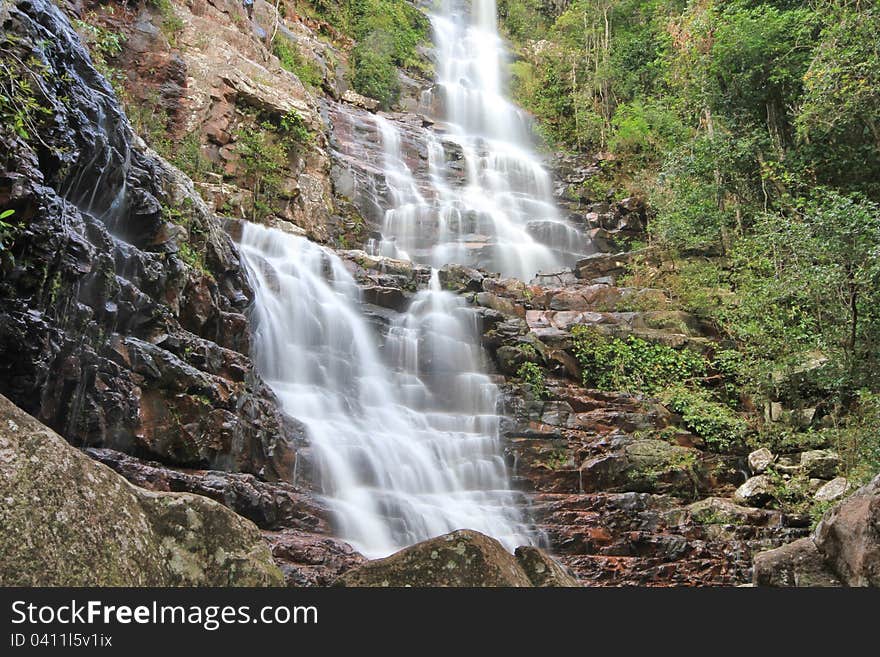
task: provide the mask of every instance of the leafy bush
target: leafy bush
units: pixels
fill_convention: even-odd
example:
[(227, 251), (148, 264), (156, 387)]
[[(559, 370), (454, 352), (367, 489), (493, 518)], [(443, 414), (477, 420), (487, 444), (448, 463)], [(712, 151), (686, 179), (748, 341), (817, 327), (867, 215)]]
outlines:
[(540, 400), (548, 397), (549, 393), (546, 387), (543, 370), (537, 364), (530, 362), (521, 364), (517, 371), (517, 377), (521, 379), (529, 388), (536, 399)]
[(387, 109), (397, 101), (400, 93), (400, 86), (397, 71), (392, 54), (392, 47), (389, 39), (384, 33), (376, 32), (369, 35), (354, 48), (352, 52), (353, 71), (351, 81), (354, 88), (360, 94), (378, 100), (383, 107)]
[(841, 470), (854, 483), (865, 483), (880, 471), (880, 394), (864, 389), (857, 392), (855, 400), (844, 420), (835, 428), (826, 431), (828, 442), (836, 448), (842, 459)]
[(252, 220), (257, 220), (267, 217), (272, 212), (272, 202), (279, 197), (282, 174), (287, 165), (289, 156), (288, 149), (274, 134), (276, 128), (270, 123), (265, 122), (252, 126), (243, 126), (238, 130), (235, 144), (244, 176), (250, 184), (253, 193)]
[(14, 209), (7, 209), (0, 212), (0, 251), (3, 251), (6, 247), (6, 243), (15, 230), (15, 226), (5, 220), (12, 218), (15, 213)]
[(158, 10), (162, 17), (161, 29), (172, 48), (177, 46), (177, 39), (184, 26), (183, 20), (177, 15), (170, 0), (151, 0), (151, 2)]
[(38, 137), (39, 130), (43, 123), (52, 113), (43, 104), (33, 82), (46, 73), (44, 65), (35, 59), (24, 61), (15, 47), (18, 41), (13, 35), (4, 35), (0, 44), (0, 130), (9, 129), (23, 139), (27, 141)]
[(713, 399), (710, 393), (703, 389), (675, 386), (662, 392), (661, 399), (670, 410), (680, 415), (685, 427), (693, 433), (704, 438), (709, 448), (718, 451), (725, 451), (742, 442), (748, 427), (746, 421), (729, 406)]
[(582, 368), (584, 384), (604, 390), (621, 390), (654, 394), (672, 385), (705, 376), (708, 364), (703, 356), (689, 349), (678, 350), (633, 336), (624, 338), (608, 337), (591, 327), (577, 326), (573, 330), (573, 351)]
[(279, 122), (278, 130), (282, 136), (283, 141), (287, 144), (290, 149), (296, 150), (312, 141), (313, 136), (307, 124), (300, 114), (295, 110), (291, 110), (282, 116)]

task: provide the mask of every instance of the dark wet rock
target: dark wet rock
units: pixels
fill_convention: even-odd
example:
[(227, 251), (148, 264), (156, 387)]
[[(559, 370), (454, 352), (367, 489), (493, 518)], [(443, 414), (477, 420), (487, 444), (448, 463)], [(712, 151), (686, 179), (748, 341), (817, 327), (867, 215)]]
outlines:
[(153, 491), (184, 492), (205, 496), (223, 504), (263, 529), (289, 528), (322, 533), (330, 533), (327, 510), (321, 506), (306, 492), (288, 483), (261, 481), (252, 475), (212, 470), (186, 470), (169, 468), (158, 463), (145, 461), (113, 450), (98, 448), (90, 448), (85, 450), (89, 456), (106, 465), (134, 484)]
[(87, 449), (86, 454), (108, 466), (134, 484), (152, 491), (194, 493), (216, 501), (258, 525), (288, 586), (326, 586), (347, 570), (364, 562), (364, 558), (345, 542), (333, 537), (328, 510), (317, 502), (307, 491), (287, 483), (262, 481), (251, 475), (218, 471), (186, 470), (169, 468), (160, 464), (148, 462), (108, 449)]
[(344, 573), (365, 563), (366, 559), (345, 542), (328, 535), (286, 529), (275, 531), (263, 531), (264, 538), (269, 544), (273, 558), (283, 573), (286, 585), (294, 587), (311, 586), (329, 586)]
[(362, 288), (363, 300), (367, 303), (394, 310), (399, 312), (405, 310), (408, 303), (408, 299), (401, 289), (394, 287), (371, 286)]
[[(3, 30), (18, 37), (14, 45), (22, 62), (36, 56), (46, 69), (36, 69), (41, 104), (51, 110), (51, 121), (30, 141), (0, 128), (0, 202), (22, 220), (3, 262), (0, 295), (0, 391), (74, 444), (111, 447), (187, 465), (220, 465), (278, 480), (292, 472), (297, 428), (278, 412), (274, 397), (256, 375), (250, 360), (246, 310), (252, 295), (234, 245), (186, 178), (135, 138), (108, 83), (98, 73), (63, 13), (44, 0), (25, 0), (2, 6)], [(183, 242), (195, 256), (182, 257)]]
[(202, 496), (186, 493), (152, 492), (132, 485), (105, 466), (90, 459), (0, 395), (0, 521), (4, 529), (0, 551), (0, 582), (5, 586), (249, 586), (281, 585), (283, 579), (255, 525), (217, 503)]
[(438, 275), (441, 285), (446, 289), (456, 292), (477, 292), (482, 291), (484, 275), (478, 270), (458, 265), (448, 265), (439, 270)]

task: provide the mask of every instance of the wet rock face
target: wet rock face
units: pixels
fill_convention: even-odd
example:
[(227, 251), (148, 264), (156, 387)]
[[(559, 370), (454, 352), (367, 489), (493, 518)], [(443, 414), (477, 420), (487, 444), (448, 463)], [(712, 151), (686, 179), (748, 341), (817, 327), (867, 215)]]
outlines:
[(76, 445), (106, 446), (156, 457), (171, 463), (215, 465), (278, 479), (292, 473), (297, 428), (278, 413), (272, 394), (256, 375), (249, 357), (247, 309), (251, 292), (233, 244), (193, 188), (190, 181), (135, 139), (108, 84), (97, 72), (62, 12), (45, 0), (5, 3), (0, 13), (4, 33), (16, 36), (8, 45), (22, 61), (40, 61), (30, 71), (37, 101), (52, 111), (29, 140), (0, 127), (0, 207), (14, 209), (17, 226), (0, 265), (0, 392)]
[(371, 561), (346, 573), (334, 583), (339, 586), (356, 587), (520, 587), (543, 586), (578, 586), (576, 580), (562, 567), (536, 548), (519, 548), (515, 556), (506, 551), (498, 541), (472, 530), (459, 530), (454, 532), (416, 544), (383, 559)]
[(184, 493), (156, 493), (135, 487), (106, 467), (95, 462), (66, 443), (61, 437), (0, 396), (0, 450), (3, 466), (0, 470), (0, 520), (5, 531), (0, 539), (0, 584), (7, 586), (278, 586), (283, 579), (255, 525), (205, 497)]

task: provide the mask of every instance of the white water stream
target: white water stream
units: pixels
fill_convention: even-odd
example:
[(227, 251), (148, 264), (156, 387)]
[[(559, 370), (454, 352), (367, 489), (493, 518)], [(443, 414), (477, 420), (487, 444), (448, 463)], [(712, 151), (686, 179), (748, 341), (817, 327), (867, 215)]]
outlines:
[(388, 331), (381, 351), (376, 330), (361, 313), (359, 289), (340, 258), (303, 238), (247, 223), (240, 246), (251, 271), (256, 295), (253, 314), (257, 367), (278, 396), (285, 410), (306, 425), (324, 495), (335, 516), (338, 533), (369, 557), (384, 556), (408, 544), (464, 527), (492, 535), (511, 549), (532, 540), (522, 520), (523, 496), (511, 490), (499, 443), (496, 387), (484, 372), (483, 352), (478, 343), (476, 316), (458, 296), (441, 290), (435, 273), (429, 289), (419, 292), (407, 312), (399, 315)]
[[(369, 557), (382, 556), (420, 540), (461, 528), (475, 529), (501, 540), (509, 548), (534, 542), (523, 516), (524, 496), (511, 490), (499, 442), (498, 390), (487, 374), (476, 315), (460, 297), (441, 290), (435, 270), (429, 288), (416, 294), (407, 311), (396, 316), (382, 336), (361, 312), (359, 288), (341, 260), (333, 253), (302, 238), (254, 225), (245, 225), (240, 245), (254, 282), (255, 349), (258, 368), (279, 397), (285, 410), (306, 425), (322, 492), (334, 514), (339, 535)], [(552, 201), (550, 178), (528, 146), (528, 130), (522, 114), (503, 96), (500, 68), (504, 50), (496, 29), (494, 0), (474, 0), (475, 17), (468, 16), (461, 3), (448, 1), (432, 19), (438, 53), (438, 85), (448, 120), (445, 134), (424, 130), (429, 163), (428, 193), (403, 160), (399, 131), (391, 121), (376, 114), (376, 125), (383, 141), (385, 178), (390, 192), (379, 251), (437, 267), (450, 263), (477, 264), (528, 280), (539, 270), (558, 269), (583, 241), (582, 236), (560, 219)], [(459, 145), (466, 167), (466, 184), (447, 180), (446, 153), (441, 139)]]
[[(473, 16), (461, 0), (443, 0), (440, 13), (431, 16), (437, 55), (437, 78), (434, 91), (425, 92), (424, 107), (441, 107), (438, 129), (423, 129), (419, 135), (428, 153), (429, 179), (422, 192), (402, 153), (400, 132), (393, 122), (378, 114), (375, 118), (384, 149), (384, 169), (391, 205), (386, 210), (378, 253), (438, 266), (453, 263), (482, 267), (527, 281), (540, 271), (552, 271), (573, 263), (585, 245), (584, 236), (560, 216), (553, 200), (551, 178), (531, 148), (528, 117), (504, 96), (501, 70), (506, 51), (497, 31), (495, 0), (473, 0)], [(453, 145), (461, 154), (465, 171), (464, 184), (448, 179), (447, 154), (442, 142)]]

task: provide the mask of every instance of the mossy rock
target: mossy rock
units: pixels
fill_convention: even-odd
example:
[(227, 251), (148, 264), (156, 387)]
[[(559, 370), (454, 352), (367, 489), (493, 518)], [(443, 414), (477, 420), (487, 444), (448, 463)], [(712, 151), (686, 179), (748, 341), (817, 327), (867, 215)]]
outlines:
[(472, 530), (459, 530), (451, 533), (421, 542), (382, 559), (375, 560), (346, 572), (334, 585), (352, 587), (521, 587), (544, 586), (578, 586), (577, 582), (565, 570), (546, 555), (533, 548), (519, 549), (516, 557), (510, 553), (496, 540)]
[(105, 466), (92, 460), (0, 395), (0, 542), (0, 586), (248, 586), (283, 585), (283, 578), (255, 525), (212, 500), (192, 494), (149, 492), (134, 486)]

